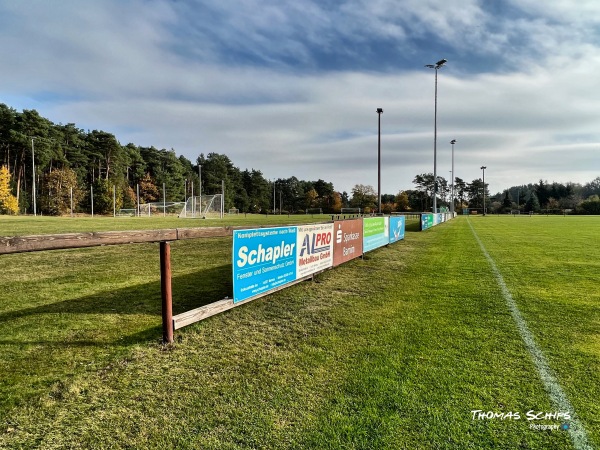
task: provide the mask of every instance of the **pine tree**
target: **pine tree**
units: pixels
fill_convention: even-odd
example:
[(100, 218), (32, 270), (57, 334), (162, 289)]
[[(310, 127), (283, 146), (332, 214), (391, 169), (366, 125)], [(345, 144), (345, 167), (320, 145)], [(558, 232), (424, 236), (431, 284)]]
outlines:
[(528, 212), (539, 212), (540, 210), (540, 204), (537, 196), (535, 192), (531, 192), (531, 193), (530, 197), (525, 206), (525, 211)]

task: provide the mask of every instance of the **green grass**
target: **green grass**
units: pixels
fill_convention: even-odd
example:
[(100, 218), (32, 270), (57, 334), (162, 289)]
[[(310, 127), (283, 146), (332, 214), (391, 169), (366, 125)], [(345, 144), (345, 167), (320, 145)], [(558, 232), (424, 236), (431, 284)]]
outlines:
[(314, 215), (276, 215), (240, 214), (238, 215), (226, 215), (224, 219), (214, 218), (201, 219), (189, 218), (178, 218), (174, 216), (130, 217), (120, 217), (90, 216), (80, 217), (4, 216), (0, 215), (0, 236), (11, 236), (35, 234), (47, 234), (81, 232), (138, 230), (180, 228), (207, 227), (246, 225), (274, 225), (308, 223), (331, 220), (332, 214)]
[[(0, 448), (186, 448), (195, 449), (292, 448), (339, 449), (572, 448), (567, 432), (530, 431), (528, 421), (472, 421), (471, 411), (554, 411), (487, 263), (464, 217), (421, 233), (408, 233), (405, 240), (318, 276), (315, 282), (305, 282), (176, 332), (174, 345), (160, 345), (160, 294), (157, 245), (137, 245), (2, 256), (0, 307), (0, 358), (4, 363), (0, 369)], [(498, 267), (531, 330), (596, 447), (600, 446), (600, 377), (599, 246), (591, 244), (597, 239), (598, 219), (578, 217), (477, 217), (469, 219)], [(218, 299), (230, 292), (230, 241), (224, 238), (176, 242), (172, 245), (174, 302), (177, 313)]]

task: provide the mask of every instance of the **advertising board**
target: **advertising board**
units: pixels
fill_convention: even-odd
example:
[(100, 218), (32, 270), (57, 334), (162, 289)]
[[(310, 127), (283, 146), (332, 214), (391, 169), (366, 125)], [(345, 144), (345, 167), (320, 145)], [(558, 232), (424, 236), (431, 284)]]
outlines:
[(335, 237), (334, 242), (333, 261), (333, 265), (337, 266), (353, 259), (359, 257), (363, 254), (363, 226), (362, 219), (354, 219), (352, 220), (344, 220), (334, 222)]
[(421, 214), (421, 231), (425, 230), (434, 226), (434, 215), (430, 213), (424, 213), (426, 214)]
[(232, 261), (233, 279), (233, 302), (237, 303), (261, 294), (296, 280), (297, 248), (297, 227), (285, 227), (239, 230), (233, 232), (233, 257)]
[(405, 233), (405, 216), (391, 216), (390, 219), (390, 231), (389, 242), (393, 243), (398, 241), (404, 239)]
[(363, 251), (364, 253), (389, 244), (389, 217), (372, 217), (368, 218), (363, 218)]
[(301, 278), (326, 269), (332, 267), (333, 263), (333, 242), (334, 226), (331, 222), (327, 224), (318, 224), (301, 226), (297, 226), (297, 253), (296, 278)]

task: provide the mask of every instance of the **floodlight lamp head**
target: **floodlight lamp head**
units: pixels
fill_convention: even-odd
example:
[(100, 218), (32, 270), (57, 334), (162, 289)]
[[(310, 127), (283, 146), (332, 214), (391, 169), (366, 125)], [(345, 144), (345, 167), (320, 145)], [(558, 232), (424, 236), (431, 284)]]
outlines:
[(485, 166), (481, 166), (482, 171), (483, 170), (487, 169), (487, 167)]
[(453, 145), (456, 143), (456, 140), (454, 139), (449, 142)]
[(383, 109), (381, 108), (377, 108), (376, 112), (379, 114), (383, 113)]
[(434, 69), (436, 70), (440, 68), (446, 64), (447, 60), (446, 59), (442, 59), (440, 60), (434, 64), (429, 64), (425, 65), (425, 67)]

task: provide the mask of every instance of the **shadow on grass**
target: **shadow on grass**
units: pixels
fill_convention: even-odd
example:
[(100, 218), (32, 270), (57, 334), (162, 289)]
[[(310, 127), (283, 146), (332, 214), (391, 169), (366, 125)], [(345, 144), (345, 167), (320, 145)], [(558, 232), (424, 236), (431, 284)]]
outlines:
[(407, 222), (405, 226), (405, 231), (408, 232), (420, 232), (420, 221), (410, 221), (412, 222)]
[[(103, 370), (129, 355), (136, 345), (158, 344), (162, 338), (160, 281), (123, 288), (77, 298), (0, 314), (0, 359), (3, 363), (0, 369), (0, 416), (7, 416), (10, 409), (48, 392), (56, 382), (64, 382), (74, 376), (91, 371)], [(231, 265), (227, 264), (198, 272), (173, 277), (172, 282), (174, 314), (205, 305), (231, 295)]]
[[(64, 318), (59, 322), (65, 322), (65, 317), (70, 317), (70, 321), (77, 322), (76, 315), (130, 315), (157, 316), (159, 324), (161, 315), (161, 286), (160, 281), (110, 291), (106, 291), (88, 296), (8, 312), (0, 313), (0, 327), (12, 323), (16, 320), (24, 318), (45, 315), (54, 315), (58, 318)], [(222, 299), (232, 295), (231, 268), (230, 264), (220, 266), (189, 274), (172, 277), (173, 313), (178, 314)], [(144, 334), (140, 332), (141, 340), (148, 340)], [(101, 326), (103, 321), (98, 320), (94, 325)], [(45, 319), (51, 327), (53, 320)]]

